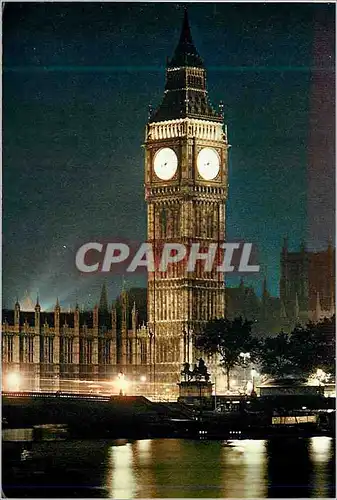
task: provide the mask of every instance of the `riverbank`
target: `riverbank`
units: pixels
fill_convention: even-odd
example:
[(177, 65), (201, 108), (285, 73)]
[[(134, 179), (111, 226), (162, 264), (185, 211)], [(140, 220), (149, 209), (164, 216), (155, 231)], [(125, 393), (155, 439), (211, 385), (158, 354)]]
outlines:
[(335, 426), (335, 417), (334, 402), (324, 399), (315, 401), (315, 407), (299, 406), (298, 398), (292, 403), (288, 397), (287, 402), (271, 400), (264, 401), (245, 400), (234, 410), (224, 412), (206, 411), (202, 408), (178, 403), (160, 403), (152, 402), (143, 397), (121, 396), (102, 399), (94, 398), (77, 398), (73, 395), (62, 395), (62, 397), (35, 395), (30, 394), (17, 398), (3, 397), (3, 417), (8, 428), (33, 428), (35, 440), (43, 439), (42, 427), (48, 425), (63, 426), (66, 439), (116, 439), (181, 438), (204, 439), (230, 439), (234, 437), (240, 439), (267, 439), (274, 436), (293, 436), (308, 437), (318, 435), (334, 436)]

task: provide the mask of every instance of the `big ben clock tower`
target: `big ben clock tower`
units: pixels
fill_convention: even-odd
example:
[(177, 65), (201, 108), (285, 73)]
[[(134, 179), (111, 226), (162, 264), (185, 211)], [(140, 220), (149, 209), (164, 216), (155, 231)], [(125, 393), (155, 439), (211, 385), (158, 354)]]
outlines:
[[(200, 243), (200, 249), (209, 247), (210, 243), (223, 244), (225, 237), (225, 202), (227, 195), (227, 137), (222, 114), (215, 111), (210, 104), (206, 87), (206, 70), (192, 40), (186, 10), (180, 39), (172, 59), (167, 63), (165, 92), (162, 102), (156, 111), (151, 114), (146, 128), (145, 151), (145, 195), (147, 206), (148, 241), (154, 250), (156, 262), (164, 243), (182, 243), (189, 249), (193, 243)], [(214, 270), (205, 273), (204, 262), (200, 261), (193, 272), (189, 272), (185, 262), (175, 263), (164, 272), (157, 270), (148, 274), (148, 324), (153, 343), (152, 354), (153, 378), (160, 392), (179, 381), (182, 364), (186, 362), (194, 363), (198, 354), (194, 347), (193, 337), (209, 319), (224, 316), (224, 275)]]

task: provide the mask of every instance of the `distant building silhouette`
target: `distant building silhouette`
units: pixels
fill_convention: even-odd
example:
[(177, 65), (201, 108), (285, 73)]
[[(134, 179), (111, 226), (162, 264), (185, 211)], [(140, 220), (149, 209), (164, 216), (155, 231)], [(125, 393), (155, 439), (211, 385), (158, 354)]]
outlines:
[(285, 323), (303, 322), (307, 322), (308, 320), (317, 321), (326, 317), (331, 317), (335, 312), (335, 251), (330, 242), (326, 250), (319, 252), (311, 252), (306, 249), (304, 243), (298, 252), (289, 252), (287, 239), (285, 238), (281, 254), (281, 265), (280, 294), (281, 306)]
[(264, 278), (261, 297), (258, 297), (253, 288), (244, 284), (243, 278), (238, 287), (226, 287), (226, 316), (230, 319), (240, 316), (248, 320), (253, 322), (252, 329), (255, 334), (260, 337), (277, 334), (281, 330), (280, 309), (281, 306), (279, 297), (272, 297), (269, 292), (267, 286), (267, 279)]

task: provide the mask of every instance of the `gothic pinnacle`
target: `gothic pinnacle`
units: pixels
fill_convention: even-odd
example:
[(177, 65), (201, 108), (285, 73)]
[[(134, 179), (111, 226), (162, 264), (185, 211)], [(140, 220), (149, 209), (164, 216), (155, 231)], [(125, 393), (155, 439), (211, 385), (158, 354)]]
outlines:
[(105, 281), (102, 286), (100, 299), (99, 304), (99, 308), (101, 312), (107, 312), (108, 310), (108, 304), (107, 291)]

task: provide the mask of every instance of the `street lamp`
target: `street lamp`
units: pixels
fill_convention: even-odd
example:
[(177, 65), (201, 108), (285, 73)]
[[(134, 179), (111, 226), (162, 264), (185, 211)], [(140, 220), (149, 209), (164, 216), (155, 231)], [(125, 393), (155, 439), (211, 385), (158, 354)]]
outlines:
[(123, 373), (119, 373), (117, 379), (117, 385), (119, 389), (119, 395), (121, 396), (125, 395), (125, 391), (129, 384), (129, 383), (126, 379), (124, 374)]
[(329, 374), (328, 374), (323, 370), (319, 368), (318, 368), (315, 373), (310, 376), (308, 380), (309, 385), (316, 385), (321, 386), (328, 381), (329, 378)]
[(20, 390), (20, 386), (22, 379), (22, 378), (19, 372), (14, 371), (8, 373), (6, 379), (7, 390), (12, 392)]
[(319, 382), (319, 385), (323, 384), (326, 381), (328, 377), (326, 373), (321, 369), (317, 369), (316, 373), (316, 377)]
[(247, 379), (247, 371), (246, 373), (247, 365), (247, 360), (249, 360), (251, 355), (249, 352), (241, 352), (239, 356), (243, 358), (244, 368), (244, 386), (246, 389)]
[(248, 396), (250, 396), (252, 394), (253, 390), (253, 384), (251, 380), (250, 380), (247, 382), (245, 394)]
[(252, 393), (255, 393), (255, 378), (259, 376), (259, 373), (254, 369), (251, 370), (252, 384)]

